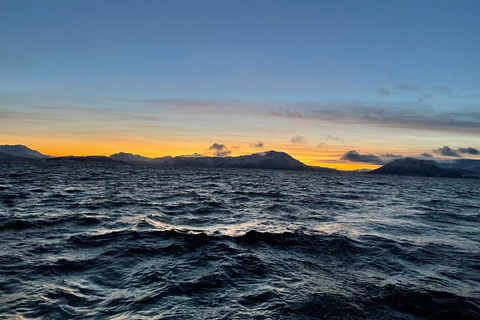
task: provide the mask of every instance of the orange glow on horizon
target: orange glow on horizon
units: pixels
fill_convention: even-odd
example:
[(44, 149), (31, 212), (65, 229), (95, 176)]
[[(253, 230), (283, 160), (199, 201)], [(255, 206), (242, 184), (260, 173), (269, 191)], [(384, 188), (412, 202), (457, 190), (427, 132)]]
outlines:
[(336, 164), (328, 163), (316, 163), (311, 165), (313, 166), (317, 166), (330, 168), (339, 170), (344, 171), (351, 171), (364, 169), (373, 170), (378, 168), (382, 166), (380, 165), (371, 165), (363, 163), (357, 163), (348, 162), (344, 163), (334, 163)]
[[(42, 137), (24, 137), (13, 139), (3, 137), (1, 144), (8, 144), (12, 145), (21, 144), (47, 155), (58, 156), (66, 156), (73, 155), (78, 156), (97, 155), (108, 156), (115, 153), (122, 152), (131, 153), (153, 158), (157, 157), (186, 155), (196, 153), (212, 155), (208, 148), (213, 144), (202, 139), (182, 141), (161, 141), (142, 139), (124, 138), (100, 138), (96, 140), (89, 140), (78, 138), (64, 138), (46, 139)], [(331, 148), (327, 149), (308, 146), (295, 146), (284, 144), (266, 143), (264, 148), (254, 148), (248, 143), (225, 141), (217, 139), (217, 143), (222, 143), (232, 151), (231, 156), (247, 155), (272, 150), (286, 152), (294, 158), (310, 166), (317, 166), (343, 170), (374, 169), (381, 166), (361, 163), (343, 162), (338, 160), (345, 151), (338, 148)]]

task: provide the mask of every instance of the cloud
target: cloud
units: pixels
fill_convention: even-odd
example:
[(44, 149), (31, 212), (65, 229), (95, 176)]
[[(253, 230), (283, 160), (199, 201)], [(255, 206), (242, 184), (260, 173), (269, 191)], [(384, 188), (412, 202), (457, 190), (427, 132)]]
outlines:
[(477, 149), (471, 147), (463, 148), (462, 149), (461, 147), (457, 149), (458, 152), (463, 154), (467, 154), (476, 155), (480, 154), (480, 151)]
[(256, 148), (263, 148), (264, 146), (263, 142), (261, 141), (257, 141), (257, 142), (250, 145), (251, 147)]
[(381, 155), (381, 157), (386, 158), (403, 158), (403, 156), (402, 155), (388, 154), (385, 154)]
[(273, 117), (278, 117), (292, 119), (299, 119), (334, 122), (337, 122), (345, 124), (360, 123), (371, 125), (375, 125), (392, 128), (412, 129), (428, 131), (451, 132), (459, 132), (480, 135), (480, 112), (439, 112), (435, 110), (425, 108), (421, 109), (395, 107), (373, 107), (351, 106), (346, 105), (333, 107), (329, 106), (310, 104), (305, 106), (301, 103), (297, 103), (299, 108), (307, 108), (312, 111), (301, 112), (296, 110), (270, 110), (267, 114)]
[(148, 100), (150, 105), (180, 109), (187, 112), (202, 113), (217, 112), (221, 110), (232, 116), (238, 114), (245, 115), (245, 111), (253, 115), (264, 115), (292, 119), (303, 119), (313, 121), (336, 121), (346, 124), (357, 123), (381, 126), (391, 128), (414, 129), (426, 131), (459, 132), (470, 134), (480, 134), (480, 112), (478, 112), (480, 105), (471, 105), (462, 110), (439, 111), (443, 109), (426, 107), (422, 102), (432, 95), (452, 92), (450, 88), (441, 85), (429, 86), (399, 84), (391, 88), (383, 88), (392, 95), (397, 94), (412, 92), (419, 96), (416, 101), (406, 104), (394, 104), (371, 106), (372, 105), (318, 103), (294, 101), (255, 101), (221, 100), (196, 100), (166, 99)]
[(436, 149), (433, 150), (434, 153), (437, 154), (444, 156), (453, 157), (460, 157), (460, 155), (455, 151), (448, 146), (443, 146), (443, 147)]
[(383, 162), (380, 157), (377, 156), (372, 154), (361, 154), (354, 150), (353, 150), (346, 152), (341, 158), (341, 160), (345, 160), (355, 162), (371, 163), (378, 164), (383, 164)]
[(327, 141), (341, 141), (344, 140), (339, 137), (334, 136), (330, 135), (327, 135), (326, 140)]
[(214, 155), (218, 157), (223, 157), (228, 155), (231, 154), (232, 151), (228, 149), (225, 145), (216, 143), (215, 143), (207, 149), (212, 150)]
[(419, 155), (422, 157), (427, 158), (433, 158), (433, 156), (431, 154), (427, 153), (423, 153)]
[(305, 145), (307, 144), (307, 140), (306, 137), (298, 135), (294, 136), (290, 139), (290, 141), (291, 143), (295, 145)]
[(402, 91), (415, 92), (419, 92), (424, 90), (423, 87), (422, 87), (418, 85), (412, 85), (398, 84), (395, 86), (395, 90)]
[(196, 158), (205, 157), (205, 155), (197, 153), (193, 153), (195, 154), (181, 155), (178, 157), (191, 158)]
[(388, 89), (384, 88), (380, 88), (379, 90), (382, 95), (390, 96), (391, 94), (391, 93)]
[(436, 85), (432, 87), (433, 90), (438, 93), (451, 93), (452, 91), (449, 87)]
[(382, 95), (389, 96), (395, 94), (405, 94), (403, 93), (418, 95), (417, 102), (422, 104), (429, 99), (439, 94), (449, 94), (453, 91), (448, 87), (440, 85), (429, 86), (425, 86), (404, 84), (398, 84), (390, 89), (384, 88), (380, 88), (379, 91)]
[(321, 143), (316, 147), (321, 148), (329, 145), (325, 143)]
[(433, 94), (448, 94), (452, 92), (452, 89), (446, 86), (441, 85), (427, 86), (414, 85), (402, 84), (398, 84), (391, 89), (383, 88), (379, 88), (379, 92), (383, 95), (389, 96), (396, 92), (399, 93), (405, 92), (410, 93), (419, 93), (427, 97), (431, 96)]
[(418, 98), (418, 102), (423, 104), (425, 102), (429, 99), (439, 94), (450, 94), (452, 90), (449, 88), (445, 86), (441, 86), (437, 85), (429, 87), (425, 87), (417, 85), (413, 86), (405, 85), (398, 85), (396, 86), (397, 90), (411, 92), (420, 94), (420, 97)]
[(394, 87), (394, 90), (400, 91), (415, 92), (427, 93), (427, 92), (440, 94), (445, 93), (451, 93), (452, 91), (449, 87), (440, 85), (436, 85), (428, 87), (417, 85), (411, 85), (399, 84)]
[(209, 149), (214, 150), (220, 151), (226, 148), (226, 146), (222, 144), (214, 143), (213, 145), (209, 147)]

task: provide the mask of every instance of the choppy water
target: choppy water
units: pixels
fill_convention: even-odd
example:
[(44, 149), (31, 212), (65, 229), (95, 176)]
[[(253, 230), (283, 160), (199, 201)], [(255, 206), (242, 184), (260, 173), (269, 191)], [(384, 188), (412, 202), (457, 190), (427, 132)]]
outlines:
[(480, 319), (480, 186), (477, 180), (444, 179), (230, 169), (190, 169), (73, 163), (65, 164), (46, 162), (2, 162), (0, 166), (0, 319), (320, 319)]

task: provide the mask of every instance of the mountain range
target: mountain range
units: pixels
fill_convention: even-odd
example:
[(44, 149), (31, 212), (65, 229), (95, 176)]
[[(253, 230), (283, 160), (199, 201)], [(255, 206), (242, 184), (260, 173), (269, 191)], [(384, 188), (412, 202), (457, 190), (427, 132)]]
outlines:
[[(26, 160), (69, 161), (115, 163), (126, 164), (171, 166), (182, 167), (225, 168), (241, 168), (264, 169), (291, 170), (333, 172), (338, 170), (328, 168), (308, 166), (292, 157), (285, 152), (269, 151), (234, 157), (210, 157), (198, 154), (174, 157), (170, 156), (151, 158), (129, 153), (118, 153), (108, 156), (77, 156), (55, 157), (44, 155), (23, 145), (0, 145), (0, 159), (7, 160)], [(397, 159), (377, 169), (367, 172), (369, 174), (396, 175), (416, 176), (462, 178), (480, 178), (480, 160), (470, 159), (459, 159), (451, 161), (442, 161), (426, 160), (407, 157), (405, 158)]]
[(48, 161), (70, 161), (93, 162), (118, 163), (122, 163), (146, 165), (154, 165), (186, 167), (225, 168), (242, 168), (265, 169), (290, 170), (313, 171), (334, 171), (336, 170), (321, 167), (313, 168), (308, 166), (292, 157), (284, 152), (270, 151), (235, 157), (210, 157), (197, 154), (190, 156), (181, 156), (173, 157), (169, 156), (157, 158), (150, 158), (128, 153), (117, 153), (110, 156), (77, 156), (55, 157), (44, 155), (39, 152), (22, 145), (5, 145), (0, 147), (0, 159), (14, 159), (18, 160), (25, 159), (44, 159)]

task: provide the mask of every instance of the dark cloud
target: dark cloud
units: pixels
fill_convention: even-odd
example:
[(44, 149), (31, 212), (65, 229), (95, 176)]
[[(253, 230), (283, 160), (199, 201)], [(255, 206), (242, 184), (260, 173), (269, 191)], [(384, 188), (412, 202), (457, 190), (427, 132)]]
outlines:
[(384, 88), (380, 88), (379, 90), (382, 95), (390, 96), (391, 94), (391, 93), (388, 89)]
[(214, 155), (218, 157), (223, 157), (228, 155), (231, 154), (232, 151), (228, 149), (225, 145), (216, 143), (215, 143), (207, 149), (214, 151)]
[(258, 141), (255, 143), (251, 144), (251, 147), (256, 148), (263, 148), (264, 146), (263, 142), (262, 141)]
[(222, 144), (214, 143), (213, 145), (209, 147), (209, 149), (214, 150), (220, 151), (226, 148), (226, 146)]
[(325, 143), (321, 143), (317, 146), (320, 148), (327, 146), (329, 146)]
[(296, 135), (290, 139), (290, 142), (295, 145), (305, 145), (307, 144), (307, 140), (306, 137), (298, 135)]
[(461, 153), (466, 154), (476, 155), (480, 154), (480, 151), (477, 149), (470, 147), (466, 147), (468, 148), (458, 148), (457, 151)]
[(443, 146), (443, 147), (436, 149), (433, 150), (434, 153), (437, 154), (444, 156), (453, 157), (460, 157), (460, 155), (455, 151), (448, 146)]
[(354, 162), (372, 163), (377, 164), (381, 164), (383, 163), (380, 157), (377, 156), (372, 154), (361, 154), (354, 150), (353, 150), (346, 152), (341, 158), (341, 160), (346, 160)]

